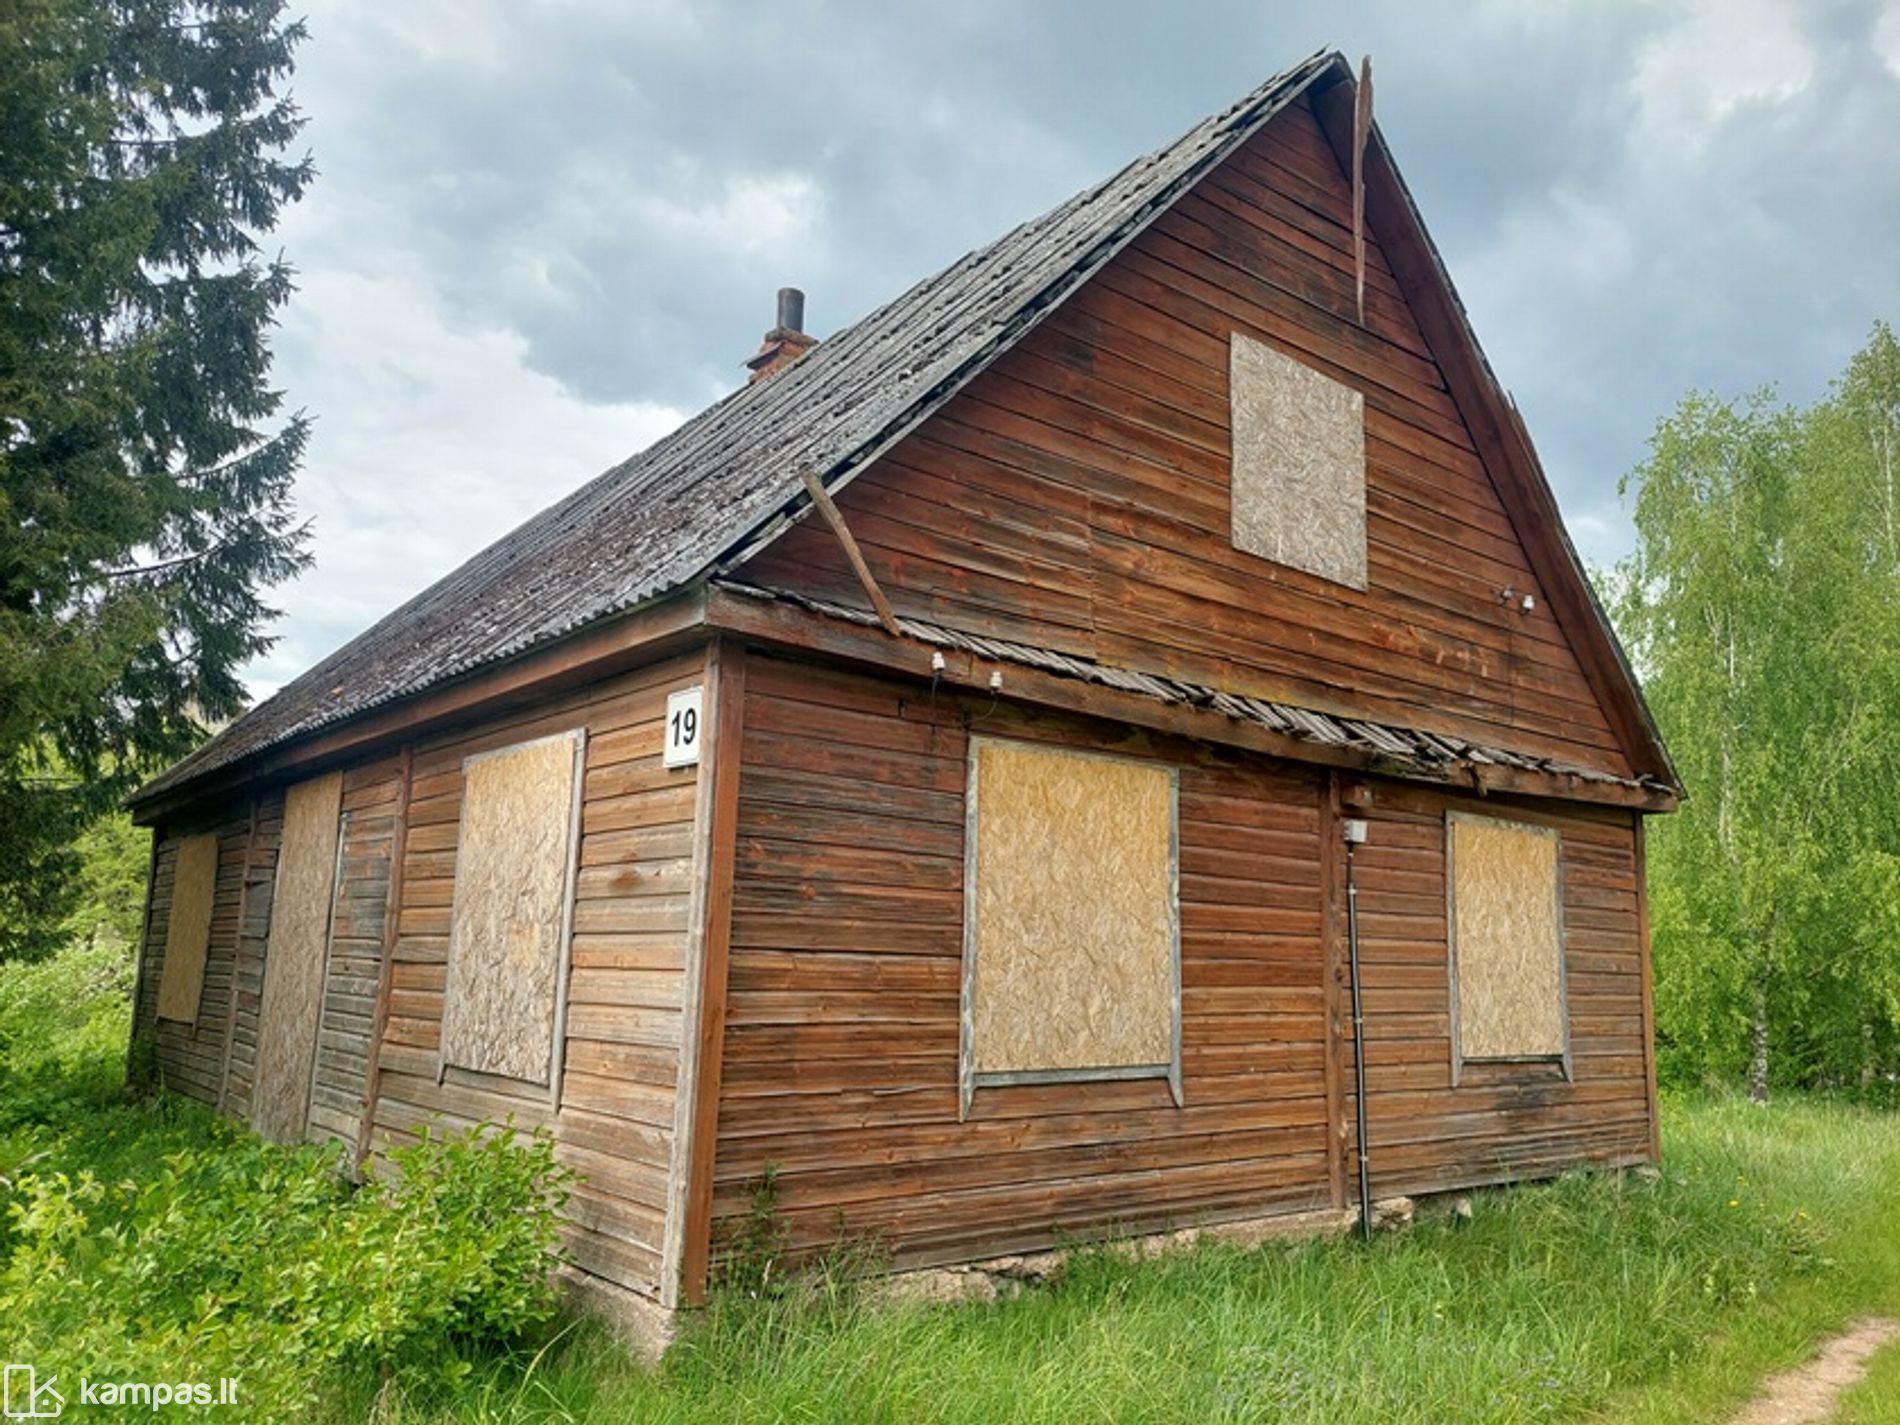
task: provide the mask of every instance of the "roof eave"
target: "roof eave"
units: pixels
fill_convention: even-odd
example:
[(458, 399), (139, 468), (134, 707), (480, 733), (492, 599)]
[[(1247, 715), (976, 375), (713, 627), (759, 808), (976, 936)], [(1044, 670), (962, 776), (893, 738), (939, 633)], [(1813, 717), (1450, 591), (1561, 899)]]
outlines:
[(566, 637), (526, 649), (512, 657), (319, 725), (230, 761), (174, 777), (187, 763), (181, 762), (130, 794), (124, 804), (138, 825), (150, 825), (196, 804), (313, 774), (347, 758), (368, 755), (410, 739), (560, 688), (597, 680), (678, 651), (706, 637), (706, 580), (703, 576), (629, 608), (581, 626)]

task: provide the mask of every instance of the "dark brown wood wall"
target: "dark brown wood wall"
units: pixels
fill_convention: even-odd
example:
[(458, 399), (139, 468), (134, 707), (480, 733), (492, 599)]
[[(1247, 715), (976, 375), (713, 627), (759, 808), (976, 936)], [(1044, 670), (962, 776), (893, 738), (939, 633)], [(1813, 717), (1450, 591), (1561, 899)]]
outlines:
[[(1531, 568), (1433, 355), (1372, 234), (1364, 327), (1354, 319), (1349, 188), (1309, 109), (1293, 107), (1197, 187), (1015, 349), (840, 494), (838, 503), (897, 611), (982, 632), (1331, 710), (1455, 733), (1627, 773), (1628, 763)], [(1232, 550), (1229, 532), (1228, 343), (1238, 330), (1363, 391), (1366, 404), (1370, 588), (1363, 594)], [(814, 520), (747, 565), (746, 577), (863, 603), (863, 595), (833, 536)]]
[[(583, 1175), (570, 1204), (569, 1252), (578, 1267), (622, 1286), (657, 1296), (662, 1282), (680, 1049), (696, 783), (695, 772), (661, 767), (662, 726), (668, 692), (704, 680), (704, 660), (696, 653), (415, 745), (387, 1013), (380, 1049), (372, 1138), (376, 1150), (408, 1140), (428, 1121), (452, 1127), (513, 1114), (522, 1126), (548, 1125), (556, 1137), (558, 1155)], [(556, 1111), (546, 1090), (451, 1069), (440, 1083), (437, 1063), (464, 757), (578, 727), (588, 730), (560, 1103)]]
[(401, 798), (401, 760), (393, 755), (345, 771), (342, 791), (339, 871), (334, 896), (309, 1113), (310, 1137), (331, 1137), (354, 1150), (360, 1142), (368, 1057), (373, 1027)]
[[(1384, 783), (1374, 786), (1371, 806), (1347, 813), (1368, 818), (1369, 841), (1355, 851), (1366, 1018), (1369, 1130), (1375, 1189), (1380, 1195), (1425, 1192), (1545, 1175), (1570, 1167), (1647, 1161), (1652, 1157), (1653, 1105), (1647, 1073), (1643, 967), (1646, 951), (1639, 926), (1634, 822), (1629, 813), (1488, 803)], [(1554, 1064), (1467, 1064), (1454, 1088), (1448, 1048), (1452, 1003), (1448, 965), (1444, 814), (1448, 807), (1552, 825), (1561, 832), (1566, 984), (1573, 1080)], [(1351, 1088), (1350, 1039), (1341, 1047)]]
[[(1351, 1144), (1351, 1033), (1344, 982), (1344, 857), (1328, 850), (1334, 826), (1329, 779), (1318, 771), (1092, 722), (754, 654), (748, 665), (715, 1191), (718, 1232), (733, 1229), (769, 1167), (776, 1169), (777, 1208), (796, 1248), (817, 1251), (843, 1234), (878, 1239), (901, 1267), (1043, 1247), (1089, 1226), (1132, 1228), (1314, 1208), (1343, 1202)], [(979, 1089), (969, 1121), (957, 1122), (965, 771), (969, 731), (1168, 759), (1181, 767), (1184, 1108), (1156, 1082)], [(1625, 814), (1509, 805), (1502, 813), (1553, 823), (1564, 832), (1568, 991), (1575, 1083), (1551, 1065), (1467, 1065), (1461, 1086), (1451, 1087), (1443, 845), (1445, 807), (1500, 811), (1494, 803), (1349, 778), (1346, 796), (1371, 788), (1371, 840), (1356, 853), (1369, 1027), (1369, 1111), (1377, 1193), (1445, 1190), (1651, 1156), (1632, 820)], [(1335, 1078), (1325, 1069), (1331, 1019)]]
[[(1326, 1140), (1325, 989), (1320, 946), (1322, 777), (1304, 768), (1220, 756), (1205, 748), (1097, 724), (756, 656), (748, 662), (716, 1181), (716, 1216), (727, 1226), (744, 1215), (768, 1165), (777, 1167), (777, 1204), (796, 1248), (817, 1249), (844, 1233), (879, 1238), (903, 1266), (1051, 1245), (1059, 1232), (1109, 1222), (1132, 1226), (1313, 1208), (1333, 1201)], [(978, 1089), (967, 1123), (956, 1118), (966, 755), (969, 730), (1180, 762), (1184, 1108), (1175, 1108), (1165, 1084), (1150, 1081)]]
[(255, 1071), (258, 1024), (278, 853), (281, 844), (284, 804), (282, 788), (263, 794), (256, 802), (254, 830), (249, 840), (235, 971), (235, 1001), (229, 1027), (229, 1042), (222, 1105), (232, 1116), (249, 1123)]

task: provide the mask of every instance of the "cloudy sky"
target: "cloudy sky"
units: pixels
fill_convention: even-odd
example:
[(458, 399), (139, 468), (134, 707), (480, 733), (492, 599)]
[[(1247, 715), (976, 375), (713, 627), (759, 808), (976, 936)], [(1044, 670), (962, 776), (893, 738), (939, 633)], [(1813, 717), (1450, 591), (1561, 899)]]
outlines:
[(316, 569), (277, 593), (282, 641), (250, 674), (265, 693), (543, 505), (644, 445), (738, 382), (784, 284), (806, 288), (810, 329), (834, 331), (925, 274), (1165, 141), (1287, 64), (1323, 46), (1374, 56), (1378, 116), (1501, 376), (1524, 408), (1581, 550), (1597, 562), (1621, 555), (1630, 535), (1615, 489), (1659, 417), (1691, 386), (1733, 394), (1770, 382), (1797, 401), (1818, 395), (1879, 318), (1900, 318), (1900, 0), (1528, 0), (1430, 9), (1415, 4), (1137, 3), (1125, 0), (960, 0), (955, 4), (609, 0), (314, 0), (295, 82), (322, 177), (277, 233), (301, 280), (276, 342), (278, 384), (319, 419), (300, 495), (315, 528)]

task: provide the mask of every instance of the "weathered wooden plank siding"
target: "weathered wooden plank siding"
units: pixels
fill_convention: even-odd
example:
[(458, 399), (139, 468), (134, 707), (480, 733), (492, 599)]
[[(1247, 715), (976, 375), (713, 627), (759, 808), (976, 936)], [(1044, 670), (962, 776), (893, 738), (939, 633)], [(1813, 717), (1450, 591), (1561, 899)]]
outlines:
[[(797, 1248), (814, 1249), (844, 1234), (878, 1238), (906, 1266), (1048, 1245), (1061, 1233), (1104, 1223), (1137, 1225), (1305, 1208), (1328, 1203), (1319, 829), (1321, 778), (1310, 772), (1083, 722), (755, 656), (749, 661), (715, 1206), (726, 1224), (742, 1216), (767, 1165), (777, 1166), (778, 1208)], [(968, 1122), (956, 1119), (967, 723), (982, 731), (1180, 762), (1184, 1109), (1159, 1080), (978, 1089)]]
[(282, 838), (284, 794), (281, 788), (263, 794), (257, 801), (256, 826), (250, 845), (235, 966), (235, 1001), (232, 1009), (229, 1052), (224, 1087), (223, 1108), (244, 1123), (250, 1120), (264, 964), (268, 941), (278, 854)]
[[(512, 1114), (522, 1126), (549, 1125), (557, 1138), (559, 1156), (583, 1175), (569, 1208), (574, 1225), (567, 1244), (578, 1267), (649, 1295), (659, 1292), (681, 1032), (696, 774), (660, 765), (667, 693), (703, 680), (704, 660), (696, 653), (414, 745), (402, 871), (371, 1147), (407, 1140), (431, 1119), (451, 1127)], [(588, 730), (559, 1109), (546, 1090), (451, 1069), (438, 1083), (438, 1050), (455, 869), (464, 757), (578, 727)]]
[[(1629, 766), (1530, 566), (1458, 409), (1372, 235), (1365, 326), (1354, 320), (1349, 189), (1309, 110), (1296, 105), (1206, 179), (1027, 339), (839, 495), (838, 504), (898, 612), (1321, 708), (1440, 730), (1626, 772)], [(1237, 330), (1359, 389), (1366, 399), (1369, 588), (1363, 594), (1235, 551), (1230, 544), (1228, 341)], [(748, 566), (746, 577), (863, 603), (863, 595), (831, 533), (813, 521)]]
[[(1369, 841), (1355, 851), (1367, 1030), (1368, 1112), (1375, 1190), (1381, 1194), (1422, 1192), (1543, 1175), (1568, 1167), (1645, 1160), (1651, 1156), (1651, 1101), (1647, 1087), (1644, 1037), (1642, 941), (1638, 924), (1634, 826), (1627, 814), (1508, 806), (1380, 783), (1368, 810)], [(1452, 1002), (1448, 964), (1444, 816), (1447, 806), (1550, 824), (1561, 832), (1567, 1004), (1574, 1081), (1553, 1064), (1466, 1063), (1457, 1087), (1452, 1086), (1449, 1047)], [(1350, 1084), (1350, 1041), (1341, 1047)]]
[(359, 1141), (369, 1046), (373, 1027), (400, 798), (400, 759), (393, 755), (345, 771), (341, 809), (340, 858), (324, 978), (324, 995), (310, 1100), (309, 1128), (312, 1139), (332, 1138), (354, 1149)]
[[(221, 1095), (247, 843), (250, 829), (249, 803), (219, 808), (188, 823), (167, 827), (159, 843), (142, 953), (145, 960), (135, 1018), (136, 1031), (151, 1038), (159, 1081), (171, 1089), (210, 1104), (218, 1104)], [(157, 1018), (157, 1005), (179, 842), (186, 833), (213, 831), (218, 835), (218, 863), (203, 985), (195, 1019), (190, 1023)]]

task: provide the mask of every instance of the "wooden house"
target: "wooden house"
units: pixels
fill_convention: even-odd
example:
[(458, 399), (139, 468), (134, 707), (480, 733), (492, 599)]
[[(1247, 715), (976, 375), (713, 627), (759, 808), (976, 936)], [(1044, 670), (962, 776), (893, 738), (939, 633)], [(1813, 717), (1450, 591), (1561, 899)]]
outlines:
[(1680, 792), (1639, 690), (1566, 535), (1524, 427), (1488, 366), (1349, 67), (1332, 53), (1299, 64), (1181, 137), (816, 344), (790, 301), (739, 391), (514, 531), (249, 713), (137, 795), (155, 841), (136, 1017), (166, 1083), (286, 1140), (336, 1138), (360, 1161), (432, 1120), (546, 1123), (580, 1176), (568, 1246), (579, 1279), (667, 1309), (699, 1299), (725, 1233), (768, 1170), (794, 1248), (866, 1236), (901, 1269), (1042, 1248), (1072, 1234), (1351, 1211), (1361, 1194), (1429, 1193), (1657, 1156), (1642, 825)]

